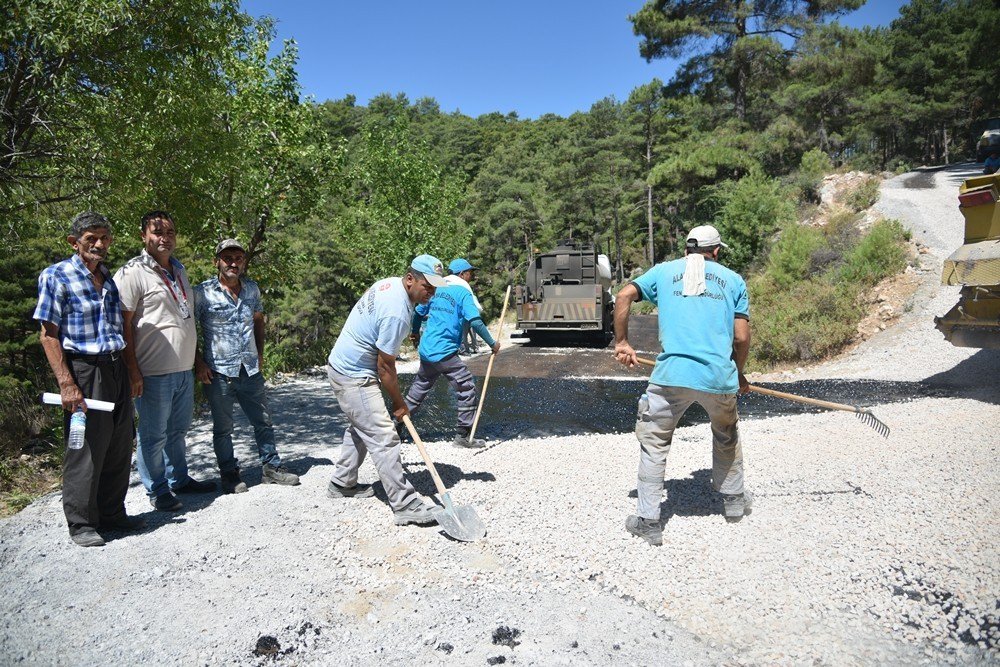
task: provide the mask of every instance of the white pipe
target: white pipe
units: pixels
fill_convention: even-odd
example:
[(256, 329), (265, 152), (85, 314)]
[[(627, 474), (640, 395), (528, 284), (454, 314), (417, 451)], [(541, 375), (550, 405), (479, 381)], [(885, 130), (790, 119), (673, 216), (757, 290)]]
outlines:
[[(107, 412), (113, 412), (115, 405), (113, 402), (104, 401), (93, 399), (85, 399), (87, 408)], [(49, 392), (45, 392), (42, 396), (42, 403), (61, 406), (62, 402), (61, 395)]]

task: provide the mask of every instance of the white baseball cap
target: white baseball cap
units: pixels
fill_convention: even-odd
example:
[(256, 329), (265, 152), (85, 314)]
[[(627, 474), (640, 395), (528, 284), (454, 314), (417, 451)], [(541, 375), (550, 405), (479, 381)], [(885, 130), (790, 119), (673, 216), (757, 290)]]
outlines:
[(691, 230), (686, 238), (686, 245), (690, 248), (705, 248), (719, 246), (728, 248), (729, 246), (722, 242), (720, 233), (713, 225), (703, 225), (695, 227)]

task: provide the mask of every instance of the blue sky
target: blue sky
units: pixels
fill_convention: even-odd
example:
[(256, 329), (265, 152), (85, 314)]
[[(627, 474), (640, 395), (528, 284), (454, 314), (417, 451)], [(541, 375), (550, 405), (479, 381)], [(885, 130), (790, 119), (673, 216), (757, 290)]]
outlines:
[[(244, 0), (243, 9), (254, 16), (269, 15), (277, 19), (279, 39), (294, 38), (300, 47), (299, 76), (304, 92), (320, 101), (354, 94), (362, 105), (378, 93), (405, 93), (412, 101), (424, 96), (435, 97), (444, 112), (458, 111), (473, 116), (496, 111), (532, 118), (548, 112), (564, 115), (588, 109), (596, 101), (611, 94), (623, 101), (635, 87), (658, 77), (667, 82), (677, 62), (663, 59), (647, 63), (638, 55), (638, 41), (627, 18), (644, 4), (642, 0), (507, 0), (498, 3), (475, 0), (372, 1), (312, 0)], [(869, 0), (863, 8), (841, 20), (851, 26), (886, 25), (896, 17), (905, 0)]]

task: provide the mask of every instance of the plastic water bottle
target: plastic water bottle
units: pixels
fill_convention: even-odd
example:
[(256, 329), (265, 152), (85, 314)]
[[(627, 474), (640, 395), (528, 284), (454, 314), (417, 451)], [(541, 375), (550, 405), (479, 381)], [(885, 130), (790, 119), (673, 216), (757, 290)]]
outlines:
[(68, 449), (81, 449), (84, 444), (86, 424), (86, 414), (82, 409), (78, 408), (71, 416), (69, 430)]

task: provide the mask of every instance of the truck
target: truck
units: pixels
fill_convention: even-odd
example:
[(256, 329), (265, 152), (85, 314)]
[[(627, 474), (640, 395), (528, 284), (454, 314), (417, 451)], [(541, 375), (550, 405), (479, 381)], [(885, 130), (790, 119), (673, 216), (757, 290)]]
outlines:
[(606, 345), (613, 339), (613, 297), (610, 292), (612, 277), (610, 259), (591, 244), (582, 244), (572, 239), (560, 240), (555, 248), (532, 258), (527, 266), (524, 283), (516, 286), (515, 295), (517, 326), (532, 341), (553, 341), (583, 337), (593, 344)]
[(936, 328), (955, 346), (978, 348), (1000, 348), (1000, 205), (1000, 173), (967, 179), (959, 188), (959, 208), (965, 219), (964, 244), (951, 254), (943, 263), (942, 284), (961, 286), (959, 302), (944, 316), (935, 317)]

